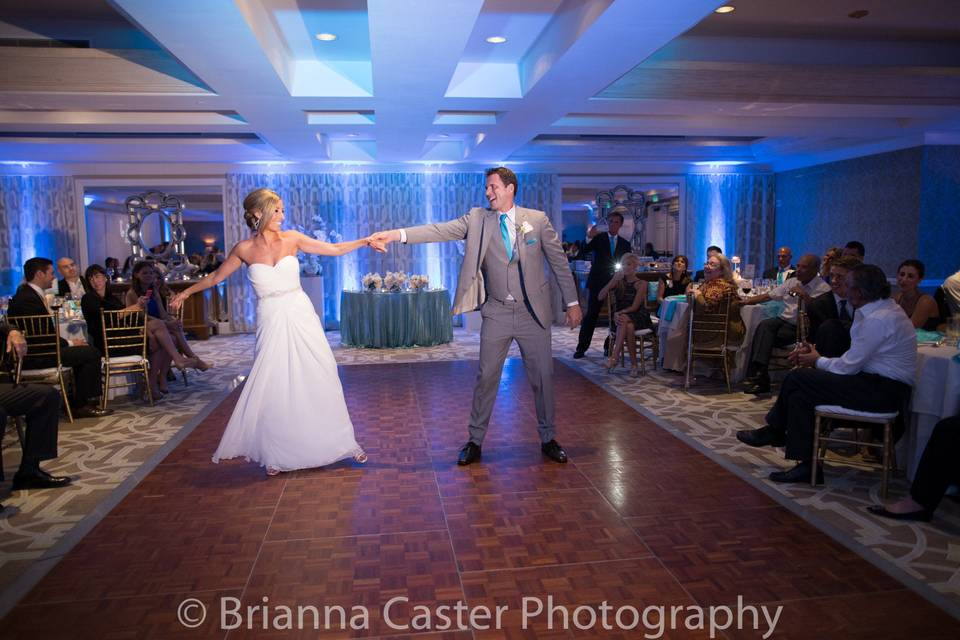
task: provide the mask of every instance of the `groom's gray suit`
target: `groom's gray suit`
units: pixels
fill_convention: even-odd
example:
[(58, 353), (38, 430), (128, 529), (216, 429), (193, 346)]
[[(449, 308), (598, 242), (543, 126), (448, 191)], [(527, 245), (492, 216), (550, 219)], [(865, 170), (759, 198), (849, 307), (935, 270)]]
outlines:
[(551, 290), (543, 264), (545, 258), (558, 282), (565, 306), (578, 301), (569, 266), (556, 232), (542, 211), (515, 207), (515, 239), (510, 260), (501, 234), (499, 214), (489, 209), (475, 208), (465, 215), (452, 221), (404, 229), (407, 243), (419, 243), (465, 240), (466, 246), (453, 305), (453, 314), (481, 309), (482, 318), (479, 371), (475, 388), (469, 426), (471, 442), (481, 446), (487, 429), (507, 352), (512, 341), (517, 341), (535, 397), (540, 438), (545, 444), (555, 436), (551, 335)]

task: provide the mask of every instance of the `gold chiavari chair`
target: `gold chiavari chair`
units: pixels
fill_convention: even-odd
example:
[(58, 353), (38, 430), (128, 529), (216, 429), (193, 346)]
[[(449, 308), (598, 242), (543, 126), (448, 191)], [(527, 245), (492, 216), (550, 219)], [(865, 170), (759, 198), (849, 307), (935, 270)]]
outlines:
[(103, 332), (104, 354), (102, 361), (102, 369), (104, 378), (101, 408), (106, 409), (110, 389), (136, 387), (136, 382), (125, 382), (114, 384), (113, 376), (132, 374), (142, 374), (148, 400), (152, 407), (154, 403), (149, 377), (150, 364), (147, 355), (146, 313), (142, 310), (136, 311), (121, 310), (117, 311), (101, 310)]
[[(659, 359), (659, 344), (657, 330), (658, 319), (651, 317), (652, 327), (644, 329), (635, 328), (634, 332), (636, 343), (638, 362), (641, 376), (646, 374), (645, 362), (648, 344), (654, 368), (656, 370)], [(614, 294), (612, 290), (607, 297), (606, 311), (609, 322), (609, 335), (607, 339), (612, 350), (616, 339), (617, 327), (615, 321)], [(625, 365), (628, 346), (626, 342), (621, 352), (621, 366)]]
[[(691, 307), (689, 317), (687, 355), (684, 389), (689, 390), (692, 377), (692, 366), (695, 359), (720, 359), (721, 361), (728, 393), (732, 393), (730, 375), (730, 364), (731, 354), (737, 347), (729, 344), (729, 320), (731, 297), (726, 297), (715, 312), (708, 312), (697, 305), (694, 297), (688, 297)], [(713, 343), (708, 346), (702, 346), (708, 343)]]
[[(26, 358), (17, 360), (15, 379), (16, 383), (27, 382), (35, 382), (55, 385), (59, 388), (69, 422), (74, 422), (67, 392), (67, 381), (72, 381), (73, 369), (64, 366), (62, 362), (60, 338), (58, 331), (59, 323), (58, 313), (54, 313), (45, 315), (19, 316), (8, 318), (9, 324), (17, 329), (24, 335), (28, 350)], [(46, 363), (50, 366), (39, 366)]]

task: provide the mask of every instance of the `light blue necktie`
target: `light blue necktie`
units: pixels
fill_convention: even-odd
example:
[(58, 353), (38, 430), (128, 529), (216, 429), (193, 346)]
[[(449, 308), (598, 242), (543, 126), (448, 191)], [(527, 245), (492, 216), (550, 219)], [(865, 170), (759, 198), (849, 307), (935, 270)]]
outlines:
[(617, 236), (610, 234), (608, 234), (610, 239), (611, 252), (611, 256), (615, 258), (616, 246), (617, 242), (616, 241)]
[(508, 215), (504, 213), (500, 215), (500, 228), (505, 248), (507, 255), (508, 261), (512, 261), (513, 249), (512, 244), (510, 240)]

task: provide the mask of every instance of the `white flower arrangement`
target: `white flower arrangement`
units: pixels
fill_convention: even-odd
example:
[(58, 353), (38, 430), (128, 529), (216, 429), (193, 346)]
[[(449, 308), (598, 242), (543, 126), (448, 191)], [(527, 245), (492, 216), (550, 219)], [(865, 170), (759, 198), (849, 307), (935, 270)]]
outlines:
[(429, 277), (424, 274), (420, 274), (416, 275), (411, 275), (409, 279), (409, 285), (411, 289), (419, 290), (427, 288), (429, 284)]
[[(310, 229), (302, 225), (292, 224), (292, 228), (321, 241), (331, 243), (338, 243), (343, 241), (342, 235), (333, 229), (328, 229), (327, 222), (319, 212), (313, 215), (311, 219), (314, 224)], [(301, 268), (301, 273), (306, 276), (318, 276), (322, 274), (321, 256), (313, 254), (298, 252), (298, 258)]]
[(383, 286), (383, 278), (377, 273), (367, 273), (362, 278), (362, 284), (365, 289), (373, 291), (376, 290), (380, 290)]
[(400, 291), (402, 288), (404, 283), (408, 281), (408, 275), (403, 272), (387, 272), (383, 282), (385, 287), (389, 291)]
[(518, 233), (521, 237), (532, 231), (533, 231), (533, 227), (528, 221), (524, 221), (521, 225), (519, 225), (517, 229)]

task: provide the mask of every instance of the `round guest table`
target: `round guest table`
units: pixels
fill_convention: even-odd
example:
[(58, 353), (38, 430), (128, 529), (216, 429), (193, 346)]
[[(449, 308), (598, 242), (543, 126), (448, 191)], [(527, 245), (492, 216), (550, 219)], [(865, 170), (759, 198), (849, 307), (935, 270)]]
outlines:
[(346, 346), (373, 348), (388, 348), (438, 345), (452, 341), (452, 329), (449, 292), (445, 289), (389, 292), (343, 291), (341, 296), (340, 321), (341, 343)]

